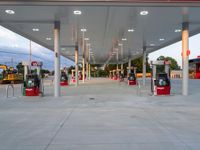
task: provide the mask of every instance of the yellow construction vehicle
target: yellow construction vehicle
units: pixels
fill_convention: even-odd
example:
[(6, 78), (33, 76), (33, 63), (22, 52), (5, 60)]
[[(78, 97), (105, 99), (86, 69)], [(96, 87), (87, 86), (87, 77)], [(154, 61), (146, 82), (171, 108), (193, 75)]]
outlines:
[(0, 65), (0, 83), (3, 83), (3, 79), (5, 78), (6, 74), (7, 66), (5, 65)]
[(0, 83), (18, 83), (23, 82), (23, 75), (18, 73), (17, 70), (12, 67), (9, 68), (5, 65), (0, 65)]

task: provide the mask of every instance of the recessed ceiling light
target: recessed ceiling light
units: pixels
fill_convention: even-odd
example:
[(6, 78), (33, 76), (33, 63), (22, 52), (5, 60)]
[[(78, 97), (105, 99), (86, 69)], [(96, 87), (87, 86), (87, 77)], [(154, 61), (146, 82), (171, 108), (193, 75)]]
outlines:
[(81, 29), (82, 32), (86, 32), (88, 30), (84, 28)]
[(155, 46), (155, 44), (151, 43), (150, 46)]
[(122, 38), (122, 41), (126, 41), (127, 39), (126, 38)]
[(33, 28), (32, 30), (37, 32), (38, 31), (40, 30), (37, 28)]
[(175, 29), (174, 33), (175, 32), (178, 33), (176, 32), (181, 32), (181, 29)]
[(9, 9), (5, 10), (6, 13), (11, 15), (16, 13), (14, 12), (16, 11)]
[(123, 44), (121, 43), (117, 44), (120, 46), (123, 46)]
[(86, 41), (90, 40), (88, 39), (90, 38), (85, 38)]
[(159, 41), (164, 41), (165, 39), (164, 38), (160, 38)]
[(145, 16), (143, 15), (148, 15), (149, 12), (147, 11), (142, 11), (141, 10), (140, 15)]
[(128, 32), (134, 32), (134, 29), (128, 29)]
[(47, 36), (46, 40), (49, 41), (52, 39), (48, 37)]
[(74, 10), (73, 14), (74, 13), (76, 15), (81, 15), (83, 13), (79, 10)]

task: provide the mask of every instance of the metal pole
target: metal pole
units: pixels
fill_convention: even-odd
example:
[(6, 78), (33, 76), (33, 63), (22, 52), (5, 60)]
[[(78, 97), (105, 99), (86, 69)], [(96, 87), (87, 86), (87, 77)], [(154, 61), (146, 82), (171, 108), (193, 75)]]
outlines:
[[(121, 60), (123, 61), (123, 44), (121, 44)], [(121, 65), (121, 71), (122, 69), (121, 73), (123, 74), (124, 73), (123, 68), (123, 63)]]
[(88, 80), (88, 73), (89, 75), (88, 71), (89, 65), (87, 60), (86, 62), (86, 77)]
[(123, 74), (124, 73), (123, 68), (123, 62), (121, 65), (121, 74)]
[(83, 37), (82, 42), (82, 50), (83, 54), (82, 63), (82, 75), (83, 77), (82, 81), (84, 84), (85, 80), (85, 41), (84, 37), (85, 39), (84, 30), (83, 32), (83, 36), (82, 39)]
[(188, 61), (188, 57), (189, 57), (187, 53), (188, 53), (189, 47), (189, 24), (188, 22), (184, 22), (182, 25), (182, 62), (183, 72), (182, 87), (182, 95), (187, 96), (188, 94), (188, 80), (189, 76), (188, 69), (189, 68)]
[(54, 64), (55, 66), (54, 65), (55, 70), (54, 75), (54, 96), (56, 97), (60, 97), (60, 22), (56, 21), (54, 24), (54, 55), (55, 53), (54, 60)]
[(26, 81), (26, 76), (28, 73), (28, 66), (26, 65), (24, 65), (24, 81)]
[(128, 75), (130, 73), (131, 63), (131, 59), (129, 59), (128, 64), (129, 69), (128, 70)]
[(116, 73), (118, 77), (119, 74), (119, 68), (118, 64), (119, 58), (119, 49), (117, 49), (117, 55), (116, 56), (117, 60), (117, 64)]
[(147, 84), (146, 83), (146, 48), (144, 48), (143, 51), (143, 85)]
[(75, 48), (75, 82), (76, 80), (75, 86), (77, 87), (79, 83), (78, 72), (78, 43), (77, 41)]
[(88, 69), (89, 73), (88, 71), (89, 77), (89, 81), (91, 78), (91, 70), (90, 57), (90, 45), (88, 45), (88, 49), (89, 55), (88, 60), (89, 66), (87, 67), (89, 67)]
[(121, 44), (121, 58), (123, 61), (123, 44)]
[(89, 81), (91, 78), (91, 66), (89, 62)]
[(86, 69), (86, 75), (88, 81), (89, 79), (89, 56), (90, 54), (89, 49), (90, 45), (89, 47), (90, 44), (86, 44), (86, 55), (87, 53), (86, 57), (87, 56)]
[(29, 46), (29, 64), (30, 74), (31, 72), (31, 63), (32, 59), (31, 61), (32, 53), (32, 43), (30, 39)]

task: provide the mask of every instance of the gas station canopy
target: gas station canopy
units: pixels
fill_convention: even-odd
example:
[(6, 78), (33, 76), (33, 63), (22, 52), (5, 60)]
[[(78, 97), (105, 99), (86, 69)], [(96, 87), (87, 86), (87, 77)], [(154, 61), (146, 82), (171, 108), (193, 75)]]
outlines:
[[(74, 60), (74, 53), (76, 38), (77, 36), (79, 40), (79, 46), (81, 44), (83, 33), (84, 32), (84, 38), (87, 44), (90, 44), (91, 52), (94, 57), (93, 61), (90, 63), (104, 64), (105, 62), (110, 63), (117, 63), (116, 53), (119, 52), (119, 62), (127, 62), (129, 58), (136, 58), (142, 55), (145, 48), (147, 52), (151, 52), (181, 40), (182, 23), (189, 22), (190, 36), (200, 32), (200, 20), (199, 16), (200, 12), (199, 8), (200, 4), (197, 0), (190, 1), (182, 0), (140, 0), (125, 1), (121, 0), (115, 1), (102, 1), (88, 0), (87, 2), (81, 1), (52, 0), (22, 1), (15, 1), (0, 1), (0, 24), (5, 27), (41, 45), (53, 50), (54, 42), (53, 30), (55, 21), (60, 21), (61, 25), (60, 26), (61, 54), (66, 57)], [(80, 47), (79, 54), (82, 57), (83, 53)], [(181, 54), (181, 50), (176, 50), (176, 52)]]

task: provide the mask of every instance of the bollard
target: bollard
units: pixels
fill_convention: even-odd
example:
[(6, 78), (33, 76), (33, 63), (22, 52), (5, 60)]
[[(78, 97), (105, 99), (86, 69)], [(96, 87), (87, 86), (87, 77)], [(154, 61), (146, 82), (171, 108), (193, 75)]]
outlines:
[(14, 97), (14, 85), (12, 84), (8, 84), (6, 88), (6, 94), (8, 95), (6, 95), (8, 99), (9, 91), (9, 87), (13, 88), (12, 89), (12, 97)]
[(139, 81), (137, 81), (137, 95), (140, 96), (141, 96), (141, 86)]

